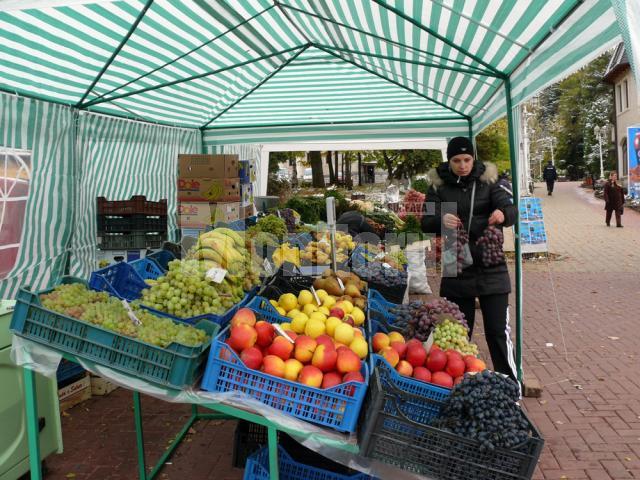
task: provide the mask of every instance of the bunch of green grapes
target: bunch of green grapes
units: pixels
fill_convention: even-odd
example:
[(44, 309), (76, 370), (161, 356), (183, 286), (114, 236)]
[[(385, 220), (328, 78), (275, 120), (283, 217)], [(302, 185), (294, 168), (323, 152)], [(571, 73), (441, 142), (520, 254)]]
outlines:
[(183, 318), (187, 318), (205, 314), (222, 314), (241, 300), (244, 296), (243, 284), (245, 278), (227, 274), (221, 283), (216, 283), (207, 278), (206, 274), (209, 269), (206, 263), (198, 260), (175, 260), (169, 263), (169, 272), (150, 283), (150, 288), (143, 290), (141, 301), (146, 306)]
[(206, 332), (192, 326), (174, 321), (168, 318), (158, 317), (145, 310), (137, 308), (133, 309), (135, 317), (142, 323), (137, 324), (130, 316), (128, 311), (120, 300), (103, 292), (96, 292), (88, 289), (82, 284), (58, 285), (51, 293), (40, 295), (41, 304), (46, 308), (116, 332), (164, 348), (174, 342), (193, 347), (204, 343), (208, 338)]
[(453, 349), (464, 355), (470, 354), (473, 355), (478, 355), (478, 346), (468, 341), (468, 329), (461, 324), (446, 317), (441, 323), (437, 324), (433, 332), (433, 337), (434, 343), (442, 349)]

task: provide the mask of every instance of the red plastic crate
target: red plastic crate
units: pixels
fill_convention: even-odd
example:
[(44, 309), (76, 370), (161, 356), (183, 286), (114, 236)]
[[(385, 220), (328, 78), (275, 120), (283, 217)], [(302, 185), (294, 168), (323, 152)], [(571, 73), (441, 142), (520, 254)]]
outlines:
[(97, 197), (97, 214), (102, 215), (142, 214), (149, 215), (167, 215), (167, 200), (163, 199), (157, 202), (150, 201), (142, 194), (137, 196), (132, 196), (130, 200), (118, 200), (110, 201), (103, 197)]

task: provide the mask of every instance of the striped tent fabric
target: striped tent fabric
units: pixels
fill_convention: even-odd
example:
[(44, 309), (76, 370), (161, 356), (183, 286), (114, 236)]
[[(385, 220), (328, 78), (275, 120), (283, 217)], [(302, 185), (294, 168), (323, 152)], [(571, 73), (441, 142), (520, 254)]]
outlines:
[(79, 167), (74, 224), (75, 228), (72, 244), (71, 274), (85, 279), (96, 267), (97, 230), (96, 219), (96, 197), (101, 196), (111, 199), (127, 199), (134, 195), (144, 195), (150, 200), (168, 199), (168, 228), (171, 240), (175, 240), (177, 207), (177, 167), (176, 160), (179, 153), (200, 153), (202, 140), (198, 130), (160, 126), (90, 114), (84, 114), (79, 117), (78, 136), (78, 161)]
[[(74, 207), (75, 169), (74, 142), (75, 116), (70, 108), (0, 93), (0, 151), (13, 148), (31, 153), (31, 170), (29, 174), (29, 193), (23, 219), (15, 218), (7, 219), (7, 223), (16, 224), (22, 223), (18, 255), (12, 269), (0, 281), (0, 298), (13, 298), (21, 285), (28, 285), (35, 289), (43, 288), (62, 274), (66, 263), (72, 231)], [(0, 231), (0, 236), (5, 242), (5, 233)], [(3, 175), (7, 175), (4, 164)], [(4, 225), (3, 230), (7, 230), (8, 225)]]
[[(190, 0), (116, 0), (99, 2), (55, 1), (50, 7), (20, 8), (20, 1), (0, 13), (0, 89), (65, 104), (75, 108), (170, 125), (203, 129), (314, 125), (331, 125), (338, 132), (344, 122), (388, 122), (404, 120), (439, 122), (447, 118), (473, 122), (476, 133), (504, 111), (505, 78), (511, 78), (514, 106), (620, 40), (620, 30), (610, 0), (361, 0)], [(637, 11), (633, 0), (613, 0), (620, 18)], [(624, 35), (632, 43), (636, 33)]]

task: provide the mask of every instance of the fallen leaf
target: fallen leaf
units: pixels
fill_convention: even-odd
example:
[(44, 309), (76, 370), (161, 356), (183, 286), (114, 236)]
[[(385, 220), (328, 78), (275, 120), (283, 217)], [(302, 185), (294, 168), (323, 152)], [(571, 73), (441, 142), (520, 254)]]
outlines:
[(625, 460), (628, 461), (632, 461), (632, 458), (630, 457), (625, 457)]
[(66, 478), (75, 478), (76, 476), (76, 474), (74, 473), (68, 473), (67, 475), (66, 473)]
[(62, 414), (62, 416), (66, 417), (70, 417), (71, 415), (65, 411), (63, 411)]
[(197, 433), (195, 429), (193, 428), (189, 428), (188, 433), (194, 435), (192, 434), (196, 434)]
[(556, 421), (555, 423), (559, 425), (563, 425), (565, 423), (561, 421)]
[(609, 338), (611, 340), (619, 340), (620, 338), (621, 337), (610, 336), (606, 337)]

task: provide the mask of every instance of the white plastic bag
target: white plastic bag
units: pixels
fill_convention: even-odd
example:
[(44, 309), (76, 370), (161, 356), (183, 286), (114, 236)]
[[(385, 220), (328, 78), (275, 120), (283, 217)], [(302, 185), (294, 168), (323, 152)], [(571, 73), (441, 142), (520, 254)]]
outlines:
[(432, 291), (428, 283), (426, 266), (425, 261), (425, 251), (428, 241), (419, 241), (411, 244), (407, 245), (405, 253), (408, 261), (408, 271), (409, 293), (416, 294), (430, 294)]

